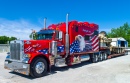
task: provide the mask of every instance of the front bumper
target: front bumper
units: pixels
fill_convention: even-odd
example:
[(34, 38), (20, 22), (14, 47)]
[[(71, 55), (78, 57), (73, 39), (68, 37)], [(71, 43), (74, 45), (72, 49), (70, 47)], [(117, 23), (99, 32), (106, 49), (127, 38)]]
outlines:
[(21, 62), (8, 60), (5, 60), (4, 67), (6, 69), (13, 70), (11, 71), (17, 72), (22, 74), (29, 75), (30, 73), (30, 64), (28, 64)]

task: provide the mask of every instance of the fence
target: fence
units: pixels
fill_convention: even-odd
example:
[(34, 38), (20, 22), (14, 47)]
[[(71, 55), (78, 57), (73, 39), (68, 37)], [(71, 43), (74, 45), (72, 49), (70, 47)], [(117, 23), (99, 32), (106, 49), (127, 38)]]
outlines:
[(9, 44), (0, 44), (0, 52), (9, 52), (10, 48)]

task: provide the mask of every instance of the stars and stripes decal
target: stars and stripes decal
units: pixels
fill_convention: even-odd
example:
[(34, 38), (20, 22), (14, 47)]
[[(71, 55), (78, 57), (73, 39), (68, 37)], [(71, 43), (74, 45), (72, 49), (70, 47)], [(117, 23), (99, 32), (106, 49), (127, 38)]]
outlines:
[[(64, 52), (64, 48), (65, 49), (63, 45), (62, 46), (58, 46), (57, 48), (57, 52), (60, 52), (58, 53), (63, 52)], [(43, 50), (39, 50), (37, 51), (44, 54), (48, 54), (49, 50), (47, 49), (41, 49)]]
[(81, 43), (77, 40), (75, 40), (70, 46), (70, 53), (81, 52), (80, 49), (79, 44)]
[[(89, 41), (85, 41), (85, 46), (81, 52), (80, 45), (80, 43), (83, 43), (78, 40), (76, 40), (71, 44), (70, 45), (70, 50), (69, 48), (70, 54), (75, 53), (84, 52), (91, 51), (95, 51), (99, 50), (99, 40), (97, 35), (92, 35), (94, 36), (90, 36), (90, 40)], [(59, 46), (57, 46), (57, 52), (60, 53), (64, 52), (65, 50), (65, 46), (63, 45)], [(48, 54), (49, 53), (49, 49), (45, 48), (47, 49), (42, 49), (37, 51), (37, 52), (45, 54)], [(26, 52), (34, 51), (30, 45), (29, 47), (25, 49), (25, 53)], [(37, 44), (36, 47), (40, 47), (41, 46)]]
[(80, 43), (82, 43), (77, 40), (74, 41), (70, 46), (70, 51), (71, 55), (73, 53), (85, 52), (94, 50), (93, 51), (99, 50), (99, 40), (97, 35), (93, 35), (95, 36), (90, 36), (90, 41), (85, 41), (85, 47), (82, 52), (80, 49)]
[(91, 44), (93, 51), (95, 51), (99, 50), (99, 40), (97, 35), (96, 35), (92, 37), (91, 38), (91, 43), (93, 44)]
[(57, 49), (58, 52), (64, 52), (65, 47), (64, 46), (63, 44), (62, 46), (58, 46)]
[(44, 50), (39, 50), (37, 51), (44, 54), (48, 54), (48, 49), (42, 49)]

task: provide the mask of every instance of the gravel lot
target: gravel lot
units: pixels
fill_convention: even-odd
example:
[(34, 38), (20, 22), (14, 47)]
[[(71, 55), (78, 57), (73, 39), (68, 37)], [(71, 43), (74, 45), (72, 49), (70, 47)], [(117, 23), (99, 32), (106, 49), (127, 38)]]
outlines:
[(82, 82), (87, 83), (130, 83), (130, 55), (122, 56), (107, 60), (102, 62), (96, 63), (93, 64), (88, 62), (84, 62), (80, 64), (69, 67), (59, 68), (54, 68), (52, 69), (52, 73), (47, 75), (43, 77), (34, 79), (30, 77), (16, 73), (13, 73), (9, 71), (11, 70), (7, 70), (3, 68), (4, 66), (4, 60), (6, 56), (6, 53), (0, 53), (0, 83), (84, 83)]

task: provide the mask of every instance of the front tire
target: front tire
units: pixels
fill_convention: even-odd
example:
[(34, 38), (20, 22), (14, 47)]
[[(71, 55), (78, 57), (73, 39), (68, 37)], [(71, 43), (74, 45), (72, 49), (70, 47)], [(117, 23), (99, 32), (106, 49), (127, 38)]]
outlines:
[(47, 61), (43, 58), (37, 58), (31, 63), (30, 70), (30, 74), (31, 76), (36, 78), (41, 77), (45, 75), (46, 75), (47, 71)]

